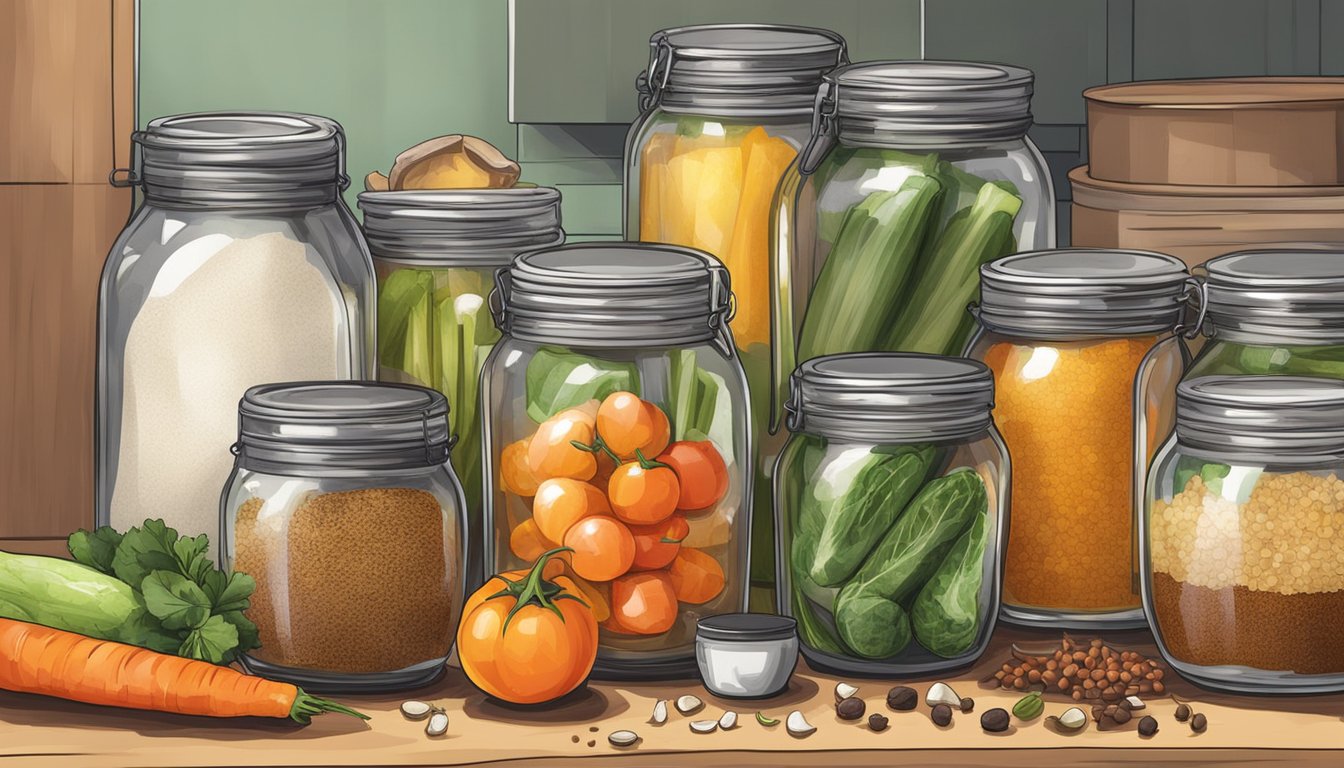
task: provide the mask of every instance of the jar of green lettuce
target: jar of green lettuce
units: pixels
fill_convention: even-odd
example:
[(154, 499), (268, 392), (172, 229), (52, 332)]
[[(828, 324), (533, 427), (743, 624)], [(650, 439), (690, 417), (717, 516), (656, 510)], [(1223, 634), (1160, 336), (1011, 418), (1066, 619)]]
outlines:
[(471, 586), (483, 580), (483, 488), (478, 384), (481, 368), (499, 336), (487, 306), (496, 270), (507, 265), (520, 253), (561, 243), (566, 236), (561, 227), (559, 191), (545, 187), (519, 187), (506, 189), (474, 189), (362, 192), (358, 198), (378, 282), (377, 375), (381, 381), (425, 386), (442, 392), (450, 403), (450, 427), (455, 440), (450, 459), (465, 491), (468, 522), (466, 575)]
[(787, 424), (791, 434), (775, 471), (779, 612), (797, 619), (802, 652), (812, 667), (847, 675), (883, 677), (937, 673), (970, 665), (985, 651), (999, 611), (1002, 569), (1001, 548), (1006, 538), (1011, 477), (1008, 452), (992, 420), (994, 380), (986, 365), (969, 359), (905, 354), (850, 354), (815, 358), (801, 365), (791, 377)]
[(1337, 250), (1271, 250), (1238, 252), (1210, 260), (1204, 265), (1203, 298), (1206, 306), (1202, 328), (1207, 340), (1186, 374), (1186, 380), (1212, 375), (1293, 375), (1344, 379), (1344, 252)]

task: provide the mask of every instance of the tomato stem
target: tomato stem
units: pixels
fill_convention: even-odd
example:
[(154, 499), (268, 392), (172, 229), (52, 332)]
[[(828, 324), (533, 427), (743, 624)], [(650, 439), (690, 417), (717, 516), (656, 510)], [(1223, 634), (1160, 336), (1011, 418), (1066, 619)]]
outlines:
[(556, 614), (563, 622), (565, 617), (554, 601), (562, 599), (572, 599), (589, 608), (587, 603), (579, 597), (568, 593), (559, 585), (544, 578), (543, 574), (546, 564), (552, 557), (564, 552), (573, 552), (571, 547), (558, 547), (545, 552), (539, 556), (525, 577), (512, 581), (501, 575), (496, 577), (505, 582), (506, 586), (488, 598), (513, 597), (516, 604), (507, 613), (500, 635), (505, 633), (513, 617), (526, 605), (537, 605)]
[(646, 458), (641, 449), (637, 448), (635, 452), (638, 461), (642, 469), (649, 470), (656, 468), (672, 468), (668, 464), (651, 459)]
[(625, 462), (611, 450), (605, 443), (600, 435), (596, 435), (592, 445), (588, 445), (576, 440), (570, 440), (572, 446), (586, 452), (593, 453), (603, 452), (612, 459), (615, 464), (619, 465)]

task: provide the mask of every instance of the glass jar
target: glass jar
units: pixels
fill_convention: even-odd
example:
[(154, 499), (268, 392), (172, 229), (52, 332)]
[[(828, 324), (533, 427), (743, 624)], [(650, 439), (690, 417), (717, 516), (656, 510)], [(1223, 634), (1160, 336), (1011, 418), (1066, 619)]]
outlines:
[(364, 692), (402, 690), (429, 683), (441, 674), (452, 646), (464, 596), (464, 504), (461, 488), (448, 462), (449, 447), (448, 404), (440, 393), (420, 387), (387, 384), (310, 382), (263, 385), (249, 389), (238, 406), (238, 437), (235, 466), (219, 502), (225, 567), (252, 575), (257, 585), (245, 614), (257, 625), (260, 647), (243, 654), (242, 662), (249, 672), (317, 691)]
[(1007, 530), (1010, 476), (1008, 452), (991, 418), (995, 386), (990, 371), (979, 362), (958, 358), (894, 354), (852, 354), (815, 358), (804, 363), (793, 376), (788, 406), (790, 436), (776, 471), (780, 613), (797, 618), (803, 654), (811, 667), (848, 675), (881, 676), (928, 674), (968, 666), (984, 652), (1000, 611), (1001, 545)]
[(1204, 300), (1207, 307), (1202, 329), (1208, 338), (1185, 378), (1189, 379), (1216, 374), (1285, 374), (1344, 379), (1344, 254), (1337, 250), (1276, 250), (1239, 252), (1216, 258), (1205, 263)]
[(96, 518), (121, 530), (150, 518), (162, 519), (184, 536), (215, 532), (218, 526), (219, 482), (228, 475), (238, 401), (248, 387), (267, 381), (369, 378), (372, 374), (374, 275), (362, 234), (339, 192), (349, 183), (344, 173), (344, 138), (339, 125), (325, 118), (277, 113), (208, 113), (159, 118), (133, 137), (141, 150), (141, 164), (131, 179), (142, 187), (144, 200), (111, 249), (103, 271), (99, 299), (96, 443)]
[(610, 679), (644, 679), (694, 676), (696, 622), (701, 617), (744, 610), (749, 563), (747, 541), (751, 518), (751, 444), (745, 382), (728, 327), (732, 295), (727, 270), (705, 254), (678, 247), (623, 243), (571, 245), (527, 253), (499, 273), (492, 301), (502, 335), (486, 364), (481, 385), (487, 473), (487, 564), (490, 573), (529, 567), (539, 554), (556, 546), (570, 547), (565, 566), (596, 609), (602, 627), (594, 675)]
[(1240, 375), (1200, 377), (1180, 383), (1175, 431), (1154, 460), (1141, 530), (1144, 605), (1161, 653), (1183, 677), (1208, 687), (1246, 693), (1323, 693), (1344, 691), (1344, 635), (1339, 622), (1344, 613), (1344, 396), (1344, 381), (1322, 378)]
[(625, 155), (626, 239), (682, 245), (708, 252), (723, 262), (732, 277), (737, 304), (732, 329), (752, 397), (753, 435), (758, 451), (753, 539), (753, 584), (758, 588), (753, 607), (765, 609), (772, 603), (773, 553), (769, 477), (784, 436), (773, 439), (765, 427), (770, 408), (770, 368), (771, 352), (768, 226), (771, 202), (780, 178), (808, 137), (815, 93), (824, 72), (847, 61), (844, 39), (832, 32), (813, 28), (751, 24), (686, 26), (657, 32), (650, 40), (650, 66), (638, 79), (642, 113), (629, 130)]
[(995, 421), (1013, 453), (1013, 524), (1006, 548), (1002, 616), (1013, 623), (1054, 628), (1127, 628), (1144, 626), (1138, 588), (1137, 551), (1134, 522), (1148, 460), (1172, 424), (1172, 392), (1188, 355), (1179, 329), (1190, 280), (1182, 261), (1156, 253), (1094, 249), (1075, 249), (1016, 254), (985, 265), (981, 271), (980, 329), (968, 346), (967, 356), (984, 361), (995, 374)]
[(427, 386), (443, 393), (450, 403), (450, 427), (456, 439), (451, 455), (454, 469), (463, 484), (468, 514), (468, 582), (473, 585), (484, 581), (482, 550), (484, 521), (478, 384), (480, 371), (499, 334), (487, 307), (496, 269), (507, 266), (518, 253), (560, 244), (565, 236), (560, 223), (560, 193), (552, 187), (529, 188), (362, 192), (358, 199), (378, 281), (378, 379)]

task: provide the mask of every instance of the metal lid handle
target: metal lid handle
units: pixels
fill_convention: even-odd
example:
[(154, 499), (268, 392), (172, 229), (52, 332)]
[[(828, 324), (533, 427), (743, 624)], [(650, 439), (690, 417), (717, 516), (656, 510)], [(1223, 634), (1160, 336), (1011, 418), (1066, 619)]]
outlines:
[(837, 86), (833, 81), (824, 80), (818, 90), (814, 104), (811, 126), (811, 133), (807, 143), (799, 156), (799, 174), (806, 176), (816, 171), (821, 161), (830, 150), (836, 139)]

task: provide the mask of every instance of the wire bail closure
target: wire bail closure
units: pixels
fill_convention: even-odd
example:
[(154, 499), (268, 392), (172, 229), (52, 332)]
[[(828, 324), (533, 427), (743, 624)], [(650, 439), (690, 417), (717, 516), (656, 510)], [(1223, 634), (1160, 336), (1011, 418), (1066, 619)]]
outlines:
[(1178, 323), (1173, 329), (1173, 334), (1178, 335), (1188, 340), (1192, 340), (1201, 335), (1207, 317), (1208, 305), (1208, 291), (1207, 282), (1198, 276), (1191, 276), (1185, 280), (1183, 291), (1178, 301), (1184, 306), (1183, 315), (1193, 308), (1195, 312), (1195, 321), (1187, 328), (1184, 322)]
[(801, 405), (801, 375), (797, 369), (790, 374), (789, 385), (789, 394), (782, 407), (785, 413), (785, 427), (791, 432), (801, 431), (804, 422)]
[(640, 94), (639, 108), (642, 113), (648, 111), (658, 104), (669, 79), (674, 53), (673, 48), (665, 34), (658, 39), (651, 54), (648, 68), (636, 77), (636, 90)]
[(508, 292), (511, 286), (510, 267), (498, 267), (494, 272), (495, 284), (487, 298), (487, 305), (497, 327), (501, 332), (508, 333), (507, 321), (508, 313)]
[(836, 136), (836, 116), (838, 109), (838, 85), (829, 79), (823, 81), (818, 90), (814, 103), (809, 140), (799, 155), (799, 173), (804, 176), (812, 174), (819, 166), (821, 161), (833, 146)]

